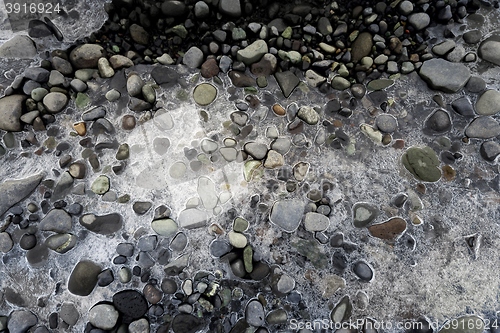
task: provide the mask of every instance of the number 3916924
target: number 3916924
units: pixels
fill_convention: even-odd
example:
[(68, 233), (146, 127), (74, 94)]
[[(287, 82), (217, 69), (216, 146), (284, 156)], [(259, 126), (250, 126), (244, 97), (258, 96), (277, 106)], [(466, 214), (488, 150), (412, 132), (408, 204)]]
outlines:
[(55, 4), (49, 3), (29, 3), (5, 2), (5, 7), (8, 14), (27, 14), (31, 13), (32, 14), (59, 14), (61, 11), (59, 3)]

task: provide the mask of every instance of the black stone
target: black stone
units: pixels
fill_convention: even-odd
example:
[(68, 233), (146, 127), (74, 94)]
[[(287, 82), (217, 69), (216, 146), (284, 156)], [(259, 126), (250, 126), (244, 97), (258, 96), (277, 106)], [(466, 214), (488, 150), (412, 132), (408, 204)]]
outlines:
[(151, 72), (152, 79), (153, 78), (157, 84), (161, 85), (165, 84), (166, 86), (167, 87), (175, 85), (178, 81), (179, 75), (174, 69), (163, 66), (157, 66), (156, 68), (155, 66)]
[(447, 132), (451, 129), (452, 125), (450, 115), (446, 111), (442, 110), (435, 110), (426, 120), (424, 126), (424, 134), (441, 134)]
[(352, 269), (354, 273), (357, 277), (363, 281), (370, 281), (373, 277), (373, 271), (371, 267), (365, 262), (363, 261), (359, 261), (355, 263), (354, 263), (352, 267)]
[(137, 291), (133, 290), (124, 290), (117, 293), (113, 296), (113, 304), (118, 311), (123, 314), (123, 323), (129, 323), (135, 320), (140, 318), (147, 312), (148, 308), (148, 304), (145, 298), (142, 294)]
[(451, 105), (454, 111), (461, 115), (465, 117), (474, 117), (474, 109), (471, 102), (470, 101), (466, 95), (455, 100), (451, 103)]
[(97, 284), (99, 285), (97, 286), (103, 287), (107, 286), (113, 282), (114, 281), (114, 277), (113, 273), (111, 269), (105, 269), (97, 276), (98, 280)]
[(179, 314), (172, 320), (172, 328), (174, 333), (194, 333), (200, 330), (204, 327), (205, 323), (202, 319), (194, 316), (190, 314)]

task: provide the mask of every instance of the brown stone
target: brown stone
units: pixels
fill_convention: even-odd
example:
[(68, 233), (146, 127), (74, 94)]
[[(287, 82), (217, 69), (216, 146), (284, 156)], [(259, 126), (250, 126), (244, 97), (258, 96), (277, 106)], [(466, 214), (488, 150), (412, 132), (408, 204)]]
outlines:
[(147, 301), (152, 304), (157, 304), (162, 299), (163, 295), (163, 293), (153, 285), (152, 284), (148, 284), (143, 288), (143, 293)]
[(215, 58), (209, 58), (202, 64), (201, 69), (201, 75), (205, 78), (211, 78), (219, 74), (219, 67)]
[(286, 114), (286, 110), (279, 104), (274, 104), (272, 108), (274, 113), (279, 116), (285, 116)]
[(84, 122), (74, 123), (73, 126), (74, 130), (79, 134), (77, 135), (84, 136), (86, 133), (86, 124)]
[(132, 115), (124, 115), (122, 119), (122, 128), (126, 130), (131, 130), (135, 128), (136, 124), (136, 120), (134, 116)]
[(367, 228), (372, 236), (390, 242), (388, 243), (392, 243), (406, 230), (407, 224), (404, 219), (398, 217), (394, 217), (382, 223), (373, 225)]

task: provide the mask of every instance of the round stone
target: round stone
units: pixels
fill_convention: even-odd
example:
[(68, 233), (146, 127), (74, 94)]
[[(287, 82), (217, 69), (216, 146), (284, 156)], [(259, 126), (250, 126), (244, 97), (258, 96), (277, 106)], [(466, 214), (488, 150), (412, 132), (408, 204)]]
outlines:
[(208, 83), (203, 83), (194, 88), (193, 97), (196, 103), (197, 103), (202, 106), (205, 106), (211, 104), (215, 99), (217, 95), (217, 91), (215, 87), (212, 85)]
[(374, 276), (373, 269), (366, 262), (362, 261), (359, 261), (354, 263), (352, 269), (354, 273), (357, 277), (363, 281), (370, 282), (373, 278), (373, 274)]
[(431, 148), (426, 146), (422, 148), (418, 147), (412, 147), (408, 149), (402, 157), (402, 161), (405, 168), (409, 171), (418, 179), (423, 181), (434, 182), (438, 181), (441, 177), (441, 172), (439, 168), (439, 161), (437, 156), (435, 152)]
[(381, 114), (377, 116), (375, 123), (377, 127), (381, 132), (388, 133), (392, 133), (397, 129), (398, 123), (395, 117), (391, 115), (387, 114)]
[(94, 326), (101, 329), (105, 330), (109, 330), (113, 328), (116, 324), (119, 317), (119, 313), (118, 312), (113, 305), (107, 304), (98, 304), (92, 308), (89, 312), (88, 317), (89, 322)]
[(100, 175), (93, 183), (91, 186), (91, 190), (96, 194), (102, 195), (109, 191), (110, 187), (110, 183), (108, 177), (104, 175)]
[(68, 97), (64, 94), (60, 92), (49, 92), (43, 99), (43, 103), (45, 106), (48, 112), (53, 113), (57, 113), (63, 110), (63, 108), (67, 105), (68, 99)]
[(151, 224), (152, 229), (160, 236), (169, 237), (173, 236), (177, 231), (178, 227), (175, 221), (171, 219), (160, 219), (158, 220), (154, 220)]

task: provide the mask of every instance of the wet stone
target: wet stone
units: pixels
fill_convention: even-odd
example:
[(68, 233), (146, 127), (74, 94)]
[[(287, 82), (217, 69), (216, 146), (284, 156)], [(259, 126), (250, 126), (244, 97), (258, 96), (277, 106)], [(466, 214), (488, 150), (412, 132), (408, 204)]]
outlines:
[(305, 214), (304, 222), (304, 226), (307, 231), (315, 232), (318, 231), (322, 231), (326, 230), (329, 226), (330, 225), (330, 221), (328, 217), (322, 214), (317, 213), (313, 212), (309, 212)]
[(492, 162), (494, 162), (498, 155), (500, 155), (500, 145), (498, 142), (492, 141), (487, 141), (482, 143), (480, 149), (480, 153), (481, 157), (487, 161)]
[(193, 93), (193, 97), (196, 103), (197, 103), (202, 106), (205, 106), (211, 104), (215, 99), (217, 95), (217, 91), (215, 87), (212, 85), (208, 83), (203, 83), (195, 87)]
[(274, 74), (279, 86), (285, 97), (286, 98), (288, 98), (296, 87), (299, 85), (300, 81), (298, 77), (293, 73), (290, 71), (286, 71), (284, 72), (279, 72)]
[[(25, 250), (29, 250), (36, 246), (37, 240), (36, 235), (26, 234), (22, 236), (19, 242), (20, 247)], [(0, 244), (6, 244), (9, 242), (7, 241), (0, 241)], [(0, 236), (0, 238), (4, 237), (6, 236)], [(1, 250), (4, 252), (6, 251)]]
[(493, 90), (487, 90), (479, 97), (476, 103), (476, 112), (480, 115), (488, 116), (497, 114), (500, 110), (500, 92)]
[(134, 245), (130, 243), (119, 243), (116, 248), (116, 252), (120, 255), (122, 255), (126, 257), (130, 257), (133, 255), (134, 251)]
[(148, 304), (146, 300), (142, 294), (137, 291), (133, 290), (123, 290), (113, 295), (113, 304), (118, 311), (124, 315), (124, 322), (130, 322), (136, 319), (140, 318), (146, 313), (148, 308)]
[(164, 66), (154, 66), (151, 72), (151, 75), (154, 80), (157, 84), (161, 85), (166, 84), (164, 85), (170, 86), (178, 82), (179, 75), (174, 69)]
[(193, 333), (197, 332), (202, 329), (205, 325), (203, 319), (194, 316), (190, 314), (182, 314), (182, 313), (175, 316), (172, 322), (172, 329), (174, 333)]
[(353, 225), (358, 228), (361, 228), (366, 226), (374, 220), (378, 216), (379, 212), (377, 208), (367, 203), (356, 203), (353, 207), (352, 212), (353, 210)]
[(386, 133), (392, 133), (397, 130), (398, 123), (395, 117), (391, 115), (387, 114), (381, 114), (376, 117), (376, 119), (375, 124), (380, 131)]
[(270, 221), (277, 225), (285, 231), (290, 233), (296, 230), (300, 223), (304, 212), (304, 204), (299, 200), (292, 199), (290, 200), (282, 200), (275, 203), (270, 214)]
[(461, 115), (465, 117), (474, 117), (475, 113), (474, 114), (474, 109), (468, 97), (464, 96), (463, 96), (451, 102), (451, 105), (454, 111)]
[(71, 216), (67, 212), (62, 209), (53, 209), (41, 220), (39, 228), (44, 231), (51, 231), (59, 233), (65, 233), (71, 231), (72, 227), (72, 223)]
[(226, 241), (218, 240), (214, 240), (210, 245), (210, 252), (212, 256), (217, 257), (221, 257), (231, 251), (233, 247), (228, 243)]
[(263, 325), (265, 321), (265, 314), (264, 309), (261, 303), (257, 300), (251, 300), (247, 305), (245, 311), (245, 319), (248, 324), (255, 327), (258, 327)]
[(299, 118), (309, 125), (314, 125), (318, 123), (320, 119), (320, 117), (314, 108), (309, 106), (301, 106), (298, 111), (297, 116)]
[(14, 244), (11, 237), (9, 233), (5, 232), (0, 232), (0, 252), (6, 253), (10, 251), (12, 248)]
[(367, 228), (372, 236), (385, 240), (391, 243), (395, 241), (406, 229), (407, 225), (406, 221), (403, 219), (398, 217), (394, 217), (382, 223), (376, 224)]
[(207, 222), (208, 218), (207, 214), (204, 212), (195, 208), (190, 208), (184, 210), (180, 212), (178, 219), (179, 225), (184, 228), (189, 229), (199, 228), (205, 226)]
[(135, 213), (139, 215), (142, 215), (146, 213), (152, 207), (152, 203), (151, 202), (143, 201), (136, 201), (133, 205), (132, 207)]
[(97, 276), (101, 271), (101, 267), (91, 261), (86, 260), (82, 260), (76, 265), (71, 273), (68, 283), (68, 290), (73, 294), (80, 296), (88, 296), (93, 290), (97, 283)]
[[(426, 146), (422, 148), (416, 147), (412, 147), (408, 149), (402, 157), (402, 162), (406, 169), (410, 172), (418, 179), (424, 181), (430, 182), (434, 182), (438, 181), (441, 177), (441, 172), (438, 167), (439, 165), (439, 161), (437, 156), (435, 152), (431, 148)], [(500, 131), (500, 124), (499, 129)]]
[(10, 313), (8, 321), (6, 327), (10, 333), (23, 333), (28, 331), (31, 327), (35, 326), (38, 322), (37, 317), (31, 311), (25, 310), (15, 310)]
[(62, 321), (71, 326), (75, 325), (77, 322), (80, 316), (78, 312), (78, 311), (73, 303), (66, 302), (62, 304), (61, 309), (59, 313), (59, 315)]
[(153, 235), (149, 235), (141, 237), (138, 241), (137, 246), (137, 248), (141, 251), (146, 252), (154, 250), (156, 248), (157, 240), (157, 236)]
[(95, 194), (102, 195), (109, 191), (110, 187), (109, 177), (102, 175), (98, 177), (97, 177), (95, 181), (91, 184), (91, 189)]
[(351, 315), (352, 311), (352, 305), (349, 296), (344, 296), (338, 303), (331, 312), (330, 317), (333, 322), (337, 323), (341, 323), (349, 319)]
[(98, 281), (97, 283), (99, 287), (103, 287), (107, 286), (113, 282), (114, 281), (114, 277), (113, 272), (111, 269), (104, 269), (98, 276)]
[(279, 310), (274, 310), (268, 313), (266, 317), (266, 322), (271, 325), (277, 325), (286, 323), (288, 319), (288, 316), (286, 311), (282, 309), (277, 309)]
[(228, 233), (228, 237), (230, 244), (236, 248), (244, 248), (247, 244), (248, 241), (246, 237), (242, 234), (237, 232), (231, 231)]
[(442, 134), (447, 132), (451, 129), (452, 125), (451, 119), (449, 113), (444, 110), (439, 109), (433, 112), (426, 120), (424, 124), (424, 133), (429, 134)]
[(181, 232), (180, 232), (173, 238), (170, 244), (170, 248), (174, 251), (180, 251), (184, 250), (187, 245), (188, 241), (187, 235)]
[(366, 262), (362, 261), (358, 261), (353, 264), (352, 269), (354, 273), (357, 277), (363, 281), (370, 282), (373, 278), (373, 274), (374, 276), (373, 269)]
[(478, 50), (478, 54), (480, 58), (498, 66), (500, 66), (500, 36), (497, 35), (493, 35), (481, 43)]
[(244, 145), (244, 150), (251, 156), (255, 159), (257, 160), (261, 160), (265, 158), (267, 153), (268, 148), (265, 144), (253, 142), (248, 143)]
[(91, 308), (88, 315), (88, 319), (91, 324), (96, 327), (105, 330), (109, 330), (113, 328), (116, 324), (120, 315), (113, 305), (109, 304), (98, 304)]
[(177, 290), (177, 285), (174, 279), (166, 278), (162, 280), (161, 286), (161, 290), (166, 294), (174, 294)]
[(458, 91), (464, 87), (471, 75), (469, 69), (462, 64), (449, 62), (443, 59), (430, 59), (432, 60), (425, 61), (421, 67), (419, 73), (423, 80), (427, 82), (431, 88), (449, 93), (453, 93)]
[(90, 231), (100, 234), (105, 235), (113, 234), (121, 229), (123, 224), (122, 219), (120, 214), (114, 213), (109, 214), (101, 215), (90, 214), (86, 214), (81, 216), (79, 220), (80, 224)]
[(486, 139), (490, 139), (496, 137), (500, 134), (500, 124), (493, 118), (489, 116), (482, 116), (476, 118), (469, 124), (465, 130), (465, 135), (470, 138)]
[(59, 253), (63, 254), (67, 252), (73, 248), (76, 245), (77, 239), (74, 235), (70, 234), (56, 234), (48, 237), (45, 242), (46, 246), (51, 249)]

